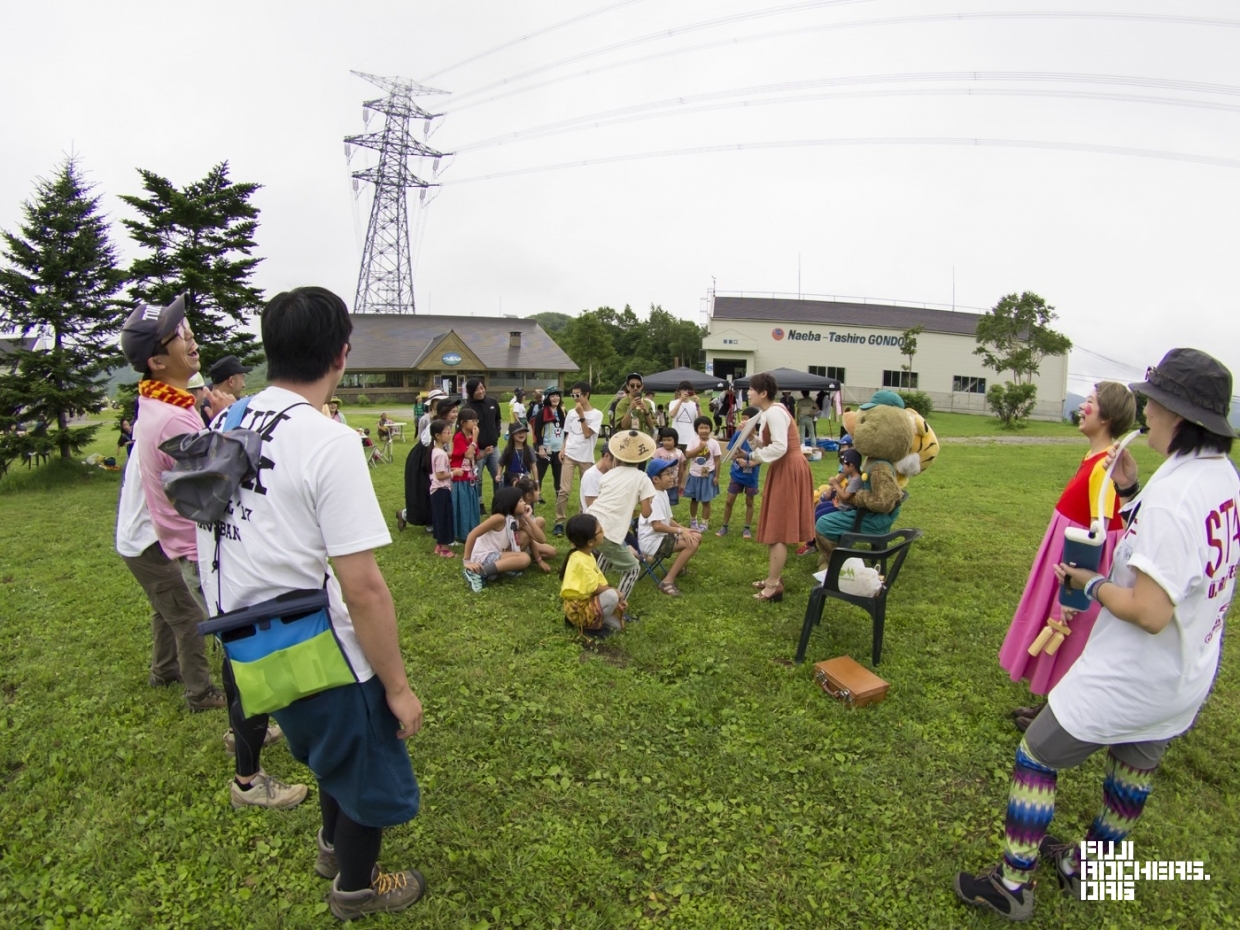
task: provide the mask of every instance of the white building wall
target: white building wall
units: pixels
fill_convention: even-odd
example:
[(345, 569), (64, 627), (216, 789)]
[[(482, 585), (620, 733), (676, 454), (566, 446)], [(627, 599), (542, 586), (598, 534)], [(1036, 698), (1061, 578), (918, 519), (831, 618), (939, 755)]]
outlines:
[[(716, 360), (744, 359), (748, 375), (781, 367), (807, 371), (810, 366), (832, 366), (845, 368), (845, 403), (862, 402), (883, 386), (883, 370), (899, 371), (908, 361), (899, 348), (900, 330), (836, 324), (790, 324), (766, 321), (720, 320), (713, 320), (703, 345), (711, 371)], [(918, 375), (918, 389), (930, 395), (937, 411), (987, 413), (983, 395), (952, 391), (955, 377), (984, 378), (987, 386), (1010, 379), (1010, 372), (1000, 376), (983, 366), (981, 357), (973, 353), (977, 345), (974, 336), (928, 331), (920, 334), (912, 368)], [(1067, 391), (1067, 355), (1044, 358), (1037, 378), (1038, 402), (1034, 417), (1060, 420)]]

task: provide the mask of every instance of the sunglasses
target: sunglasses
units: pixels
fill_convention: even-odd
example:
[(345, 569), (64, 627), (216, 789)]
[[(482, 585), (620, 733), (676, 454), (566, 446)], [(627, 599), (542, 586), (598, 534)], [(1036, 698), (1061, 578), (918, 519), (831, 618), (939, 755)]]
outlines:
[(570, 396), (574, 399), (579, 399), (583, 397), (583, 395), (579, 393), (572, 393)]
[(193, 333), (186, 321), (182, 319), (173, 334), (160, 343), (160, 347), (166, 347), (172, 342), (179, 338), (183, 339), (188, 342), (193, 337)]

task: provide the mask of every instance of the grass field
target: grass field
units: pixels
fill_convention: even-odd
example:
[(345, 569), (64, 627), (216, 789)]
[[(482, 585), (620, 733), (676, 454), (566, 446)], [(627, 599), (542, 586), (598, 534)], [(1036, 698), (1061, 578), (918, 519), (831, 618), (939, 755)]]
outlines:
[[(421, 867), (431, 887), (424, 903), (376, 925), (439, 928), (512, 927), (983, 927), (998, 921), (958, 906), (950, 886), (955, 870), (996, 863), (1016, 733), (1006, 714), (1028, 697), (997, 665), (997, 652), (1057, 495), (1083, 453), (1084, 445), (947, 444), (936, 467), (915, 481), (900, 523), (925, 529), (891, 597), (881, 674), (892, 686), (885, 704), (851, 712), (827, 699), (811, 682), (810, 667), (791, 664), (813, 569), (811, 557), (790, 564), (784, 603), (756, 606), (747, 583), (765, 573), (765, 549), (738, 536), (709, 537), (675, 601), (642, 580), (632, 600), (643, 621), (601, 645), (586, 646), (564, 631), (555, 580), (533, 571), (471, 595), (455, 562), (435, 558), (421, 529), (398, 534), (378, 556), (396, 600), (405, 662), (426, 708), (426, 727), (409, 745), (424, 793), (421, 817), (386, 834), (383, 863)], [(282, 813), (230, 810), (223, 713), (188, 715), (177, 693), (148, 689), (149, 631), (145, 599), (112, 548), (117, 474), (46, 467), (0, 480), (0, 927), (310, 927), (331, 925), (313, 866), (317, 804)], [(1240, 734), (1236, 643), (1228, 638), (1221, 676), (1195, 730), (1171, 746), (1135, 840), (1138, 859), (1205, 859), (1210, 883), (1138, 883), (1135, 902), (1088, 903), (1062, 898), (1043, 881), (1032, 927), (1234, 927), (1240, 839)], [(810, 661), (846, 654), (868, 663), (870, 635), (867, 616), (834, 601), (810, 644)], [(1080, 837), (1100, 804), (1101, 759), (1061, 776), (1056, 832)], [(388, 519), (400, 504), (405, 445), (397, 444), (398, 461), (370, 473)], [(266, 768), (287, 780), (310, 780), (281, 744), (263, 755)], [(959, 416), (934, 420), (944, 437), (991, 432), (992, 420)], [(375, 409), (350, 411), (351, 425), (374, 425)], [(1147, 476), (1158, 462), (1143, 446), (1135, 451)], [(104, 432), (98, 449), (112, 448), (116, 434)], [(1073, 433), (1047, 423), (1045, 436)]]

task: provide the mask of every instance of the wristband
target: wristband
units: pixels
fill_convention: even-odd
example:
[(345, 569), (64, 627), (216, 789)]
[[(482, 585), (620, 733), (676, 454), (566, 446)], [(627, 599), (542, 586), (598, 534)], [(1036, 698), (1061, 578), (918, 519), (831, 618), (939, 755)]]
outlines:
[(1126, 488), (1117, 488), (1117, 495), (1122, 498), (1130, 498), (1137, 494), (1140, 488), (1140, 483), (1138, 479), (1130, 486)]
[(1092, 602), (1098, 602), (1098, 598), (1097, 593), (1101, 585), (1110, 581), (1107, 577), (1099, 575), (1091, 579), (1086, 585), (1084, 589), (1085, 596)]

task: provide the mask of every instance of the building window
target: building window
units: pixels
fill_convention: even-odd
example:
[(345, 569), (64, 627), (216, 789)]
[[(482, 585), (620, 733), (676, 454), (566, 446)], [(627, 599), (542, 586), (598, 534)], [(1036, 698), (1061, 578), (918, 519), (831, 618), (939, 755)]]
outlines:
[(986, 379), (977, 377), (967, 376), (953, 376), (953, 384), (952, 391), (957, 392), (983, 394), (986, 394)]
[(400, 388), (404, 386), (403, 371), (389, 371), (387, 372), (346, 372), (341, 379), (340, 388)]
[(917, 389), (919, 376), (918, 372), (910, 372), (899, 370), (883, 370), (883, 388)]
[(845, 380), (845, 370), (843, 367), (831, 366), (808, 366), (808, 373), (818, 376), (834, 379), (843, 383)]

